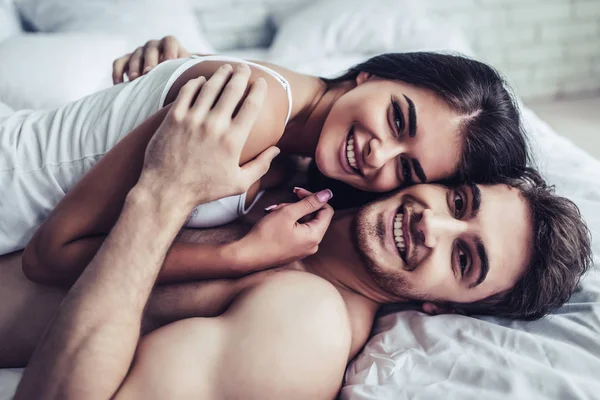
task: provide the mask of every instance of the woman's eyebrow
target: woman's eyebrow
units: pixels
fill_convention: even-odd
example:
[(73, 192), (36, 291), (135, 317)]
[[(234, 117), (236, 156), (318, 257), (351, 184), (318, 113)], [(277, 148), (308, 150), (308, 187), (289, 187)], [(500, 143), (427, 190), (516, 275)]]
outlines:
[(417, 122), (417, 118), (415, 108), (415, 106), (413, 102), (409, 97), (404, 94), (403, 95), (406, 100), (408, 104), (408, 111), (409, 133), (409, 137), (414, 137), (416, 134)]

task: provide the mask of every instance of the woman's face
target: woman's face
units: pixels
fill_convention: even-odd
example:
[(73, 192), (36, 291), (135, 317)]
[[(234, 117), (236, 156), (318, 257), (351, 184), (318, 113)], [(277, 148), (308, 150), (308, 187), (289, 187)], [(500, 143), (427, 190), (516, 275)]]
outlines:
[(454, 112), (432, 92), (400, 81), (386, 80), (361, 72), (356, 79), (357, 86), (340, 97), (334, 104), (325, 121), (316, 150), (315, 160), (320, 171), (325, 175), (366, 191), (383, 192), (414, 183), (437, 181), (455, 174), (462, 150), (462, 139), (459, 133), (459, 125), (463, 119)]

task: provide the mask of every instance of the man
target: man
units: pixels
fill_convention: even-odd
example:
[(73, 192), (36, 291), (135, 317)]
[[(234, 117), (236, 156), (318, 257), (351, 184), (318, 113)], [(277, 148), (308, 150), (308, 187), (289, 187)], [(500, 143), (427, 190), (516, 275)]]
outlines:
[[(357, 212), (340, 215), (329, 227), (315, 255), (281, 268), (234, 280), (215, 280), (160, 288), (147, 305), (147, 301), (168, 248), (194, 204), (244, 189), (241, 178), (265, 173), (268, 155), (241, 169), (237, 166), (243, 122), (251, 122), (245, 104), (234, 120), (232, 137), (225, 135), (226, 126), (216, 133), (185, 125), (184, 111), (205, 113), (215, 99), (201, 93), (190, 110), (193, 94), (200, 82), (195, 81), (184, 89), (166, 122), (150, 144), (142, 177), (130, 194), (118, 222), (100, 251), (67, 295), (27, 368), (15, 398), (182, 398), (334, 398), (339, 388), (347, 362), (353, 358), (367, 340), (376, 311), (382, 304), (419, 300), (425, 312), (481, 311), (528, 318), (542, 316), (548, 309), (566, 300), (589, 263), (589, 237), (574, 204), (555, 196), (532, 177), (513, 184), (519, 187), (465, 185), (453, 188), (433, 185), (413, 186), (362, 208)], [(269, 216), (270, 221), (296, 221), (305, 214), (320, 210), (316, 221), (327, 220), (326, 192), (314, 196), (299, 188), (300, 203), (281, 206)], [(159, 324), (176, 320), (138, 340), (143, 313), (146, 304)], [(207, 149), (201, 165), (195, 156), (168, 157), (188, 147)], [(214, 168), (222, 164), (223, 173), (202, 175), (202, 168)], [(247, 96), (253, 105), (260, 96), (260, 84)], [(275, 229), (265, 247), (282, 239)], [(156, 219), (142, 218), (150, 212)], [(165, 313), (176, 309), (179, 315)]]

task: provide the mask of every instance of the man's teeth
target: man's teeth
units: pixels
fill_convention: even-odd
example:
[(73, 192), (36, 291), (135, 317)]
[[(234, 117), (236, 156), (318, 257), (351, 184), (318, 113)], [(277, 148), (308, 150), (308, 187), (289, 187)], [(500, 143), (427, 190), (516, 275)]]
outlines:
[(402, 253), (405, 251), (405, 242), (403, 236), (403, 216), (402, 212), (395, 215), (394, 224), (394, 233), (395, 243), (399, 251)]
[(352, 168), (357, 169), (357, 165), (355, 156), (354, 147), (354, 136), (352, 133), (351, 135), (347, 141), (347, 147), (346, 151), (347, 159), (349, 163)]

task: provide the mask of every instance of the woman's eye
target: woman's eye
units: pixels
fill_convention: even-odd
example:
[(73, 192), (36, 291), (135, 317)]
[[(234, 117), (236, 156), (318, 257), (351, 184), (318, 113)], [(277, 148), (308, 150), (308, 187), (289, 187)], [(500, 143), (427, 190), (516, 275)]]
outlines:
[(394, 118), (394, 123), (396, 127), (399, 134), (404, 130), (404, 121), (402, 113), (400, 107), (396, 101), (392, 101), (393, 112)]
[(457, 191), (455, 192), (454, 193), (454, 200), (453, 198), (454, 204), (454, 209), (455, 217), (458, 218), (461, 216), (464, 210), (464, 199), (461, 193)]

